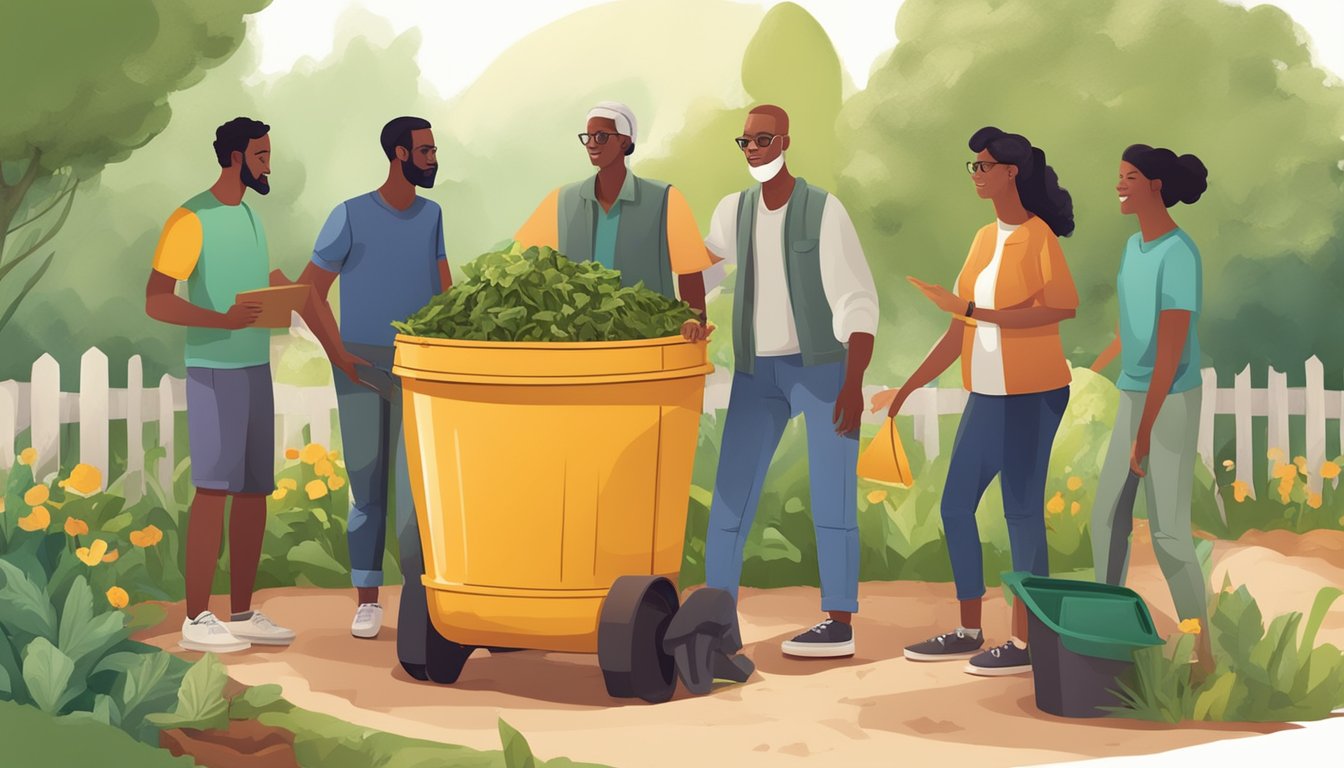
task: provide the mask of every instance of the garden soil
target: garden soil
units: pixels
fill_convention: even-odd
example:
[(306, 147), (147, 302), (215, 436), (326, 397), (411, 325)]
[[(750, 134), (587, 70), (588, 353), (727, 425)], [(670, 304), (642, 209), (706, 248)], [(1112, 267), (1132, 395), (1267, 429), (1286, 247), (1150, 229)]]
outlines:
[[(526, 736), (539, 758), (564, 757), (622, 768), (684, 768), (689, 765), (780, 766), (799, 761), (828, 766), (969, 764), (987, 768), (1153, 753), (1219, 740), (1243, 738), (1294, 726), (1266, 724), (1188, 724), (1177, 727), (1115, 719), (1071, 720), (1045, 715), (1035, 708), (1030, 675), (985, 680), (962, 673), (963, 663), (918, 664), (901, 658), (902, 646), (957, 626), (952, 584), (871, 582), (861, 585), (861, 611), (855, 620), (858, 655), (842, 661), (787, 660), (779, 651), (779, 643), (819, 619), (815, 589), (742, 590), (742, 636), (759, 670), (747, 684), (721, 686), (705, 697), (693, 697), (680, 688), (674, 700), (657, 706), (608, 698), (595, 657), (527, 651), (496, 656), (477, 650), (455, 686), (414, 682), (395, 662), (397, 588), (384, 589), (387, 622), (376, 641), (352, 639), (347, 628), (355, 609), (354, 590), (278, 589), (259, 593), (255, 604), (277, 621), (296, 630), (299, 637), (289, 649), (259, 648), (223, 657), (234, 680), (246, 685), (279, 683), (293, 704), (370, 728), (486, 750), (500, 748), (497, 720), (502, 717)], [(1318, 530), (1307, 534), (1251, 533), (1238, 541), (1215, 543), (1213, 584), (1247, 585), (1268, 617), (1291, 611), (1308, 612), (1318, 588), (1344, 583), (1344, 533)], [(1129, 585), (1146, 598), (1162, 635), (1176, 631), (1171, 600), (1152, 553), (1146, 522), (1139, 519)], [(184, 609), (178, 603), (158, 627), (140, 633), (139, 639), (195, 659), (175, 646)], [(989, 642), (1003, 641), (1010, 620), (1001, 589), (993, 589), (984, 608)], [(1319, 641), (1344, 646), (1344, 609), (1337, 605), (1324, 622)]]

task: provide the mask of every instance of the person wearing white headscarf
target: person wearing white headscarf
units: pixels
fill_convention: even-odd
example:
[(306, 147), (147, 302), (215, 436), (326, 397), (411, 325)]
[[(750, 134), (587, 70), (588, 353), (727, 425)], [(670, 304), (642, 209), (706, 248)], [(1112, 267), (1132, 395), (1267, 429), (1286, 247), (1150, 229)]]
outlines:
[(636, 146), (638, 125), (633, 111), (623, 103), (603, 100), (588, 111), (585, 130), (577, 135), (597, 173), (589, 178), (560, 187), (549, 194), (514, 236), (520, 247), (550, 246), (574, 261), (594, 261), (621, 272), (623, 285), (631, 286), (640, 283), (671, 298), (680, 298), (700, 314), (700, 319), (683, 325), (682, 337), (696, 342), (707, 338), (712, 330), (705, 322), (705, 287), (702, 273), (712, 265), (690, 206), (680, 192), (668, 183), (636, 177), (626, 165)]

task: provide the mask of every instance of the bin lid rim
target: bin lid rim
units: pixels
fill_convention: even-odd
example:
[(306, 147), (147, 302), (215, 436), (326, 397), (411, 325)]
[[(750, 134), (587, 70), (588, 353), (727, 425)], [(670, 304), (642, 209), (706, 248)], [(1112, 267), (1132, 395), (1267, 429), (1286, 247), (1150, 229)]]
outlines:
[[(1029, 580), (1048, 580), (1054, 582), (1066, 582), (1071, 580), (1054, 579), (1016, 572), (1002, 574), (1002, 580), (1028, 607), (1037, 618), (1058, 635), (1080, 641), (1114, 645), (1120, 644), (1136, 647), (1145, 647), (1161, 645), (1166, 642), (1154, 631), (1146, 632), (1143, 638), (1126, 639), (1108, 638), (1063, 627), (1044, 612), (1032, 595), (1027, 591), (1029, 587), (1025, 582)], [(1137, 606), (1146, 613), (1148, 609), (1137, 594), (1133, 592), (1133, 599), (1137, 600)], [(1126, 597), (1125, 595), (1112, 593), (1106, 597)], [(1095, 582), (1077, 582), (1083, 584), (1090, 584), (1096, 586)], [(1152, 624), (1151, 617), (1148, 624)]]
[(688, 341), (679, 335), (648, 339), (590, 342), (551, 342), (529, 341), (522, 342), (463, 340), (414, 336), (398, 333), (393, 340), (395, 345), (414, 345), (479, 349), (498, 349), (513, 350), (536, 349), (576, 349), (593, 350), (692, 345), (705, 343)]

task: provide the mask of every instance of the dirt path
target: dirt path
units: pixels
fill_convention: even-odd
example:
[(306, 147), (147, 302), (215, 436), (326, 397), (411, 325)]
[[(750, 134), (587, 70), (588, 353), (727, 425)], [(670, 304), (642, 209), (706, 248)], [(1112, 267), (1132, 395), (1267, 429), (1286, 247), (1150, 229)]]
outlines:
[[(957, 623), (950, 584), (864, 583), (855, 626), (859, 655), (843, 662), (799, 662), (781, 656), (778, 643), (817, 619), (815, 589), (745, 590), (741, 602), (744, 641), (760, 672), (746, 685), (723, 687), (699, 699), (680, 690), (675, 700), (657, 707), (607, 698), (595, 657), (529, 651), (497, 656), (478, 650), (456, 686), (442, 687), (410, 680), (395, 664), (396, 589), (386, 589), (383, 602), (392, 607), (382, 634), (374, 641), (353, 640), (346, 628), (355, 607), (352, 590), (283, 589), (260, 593), (257, 605), (300, 635), (291, 648), (257, 649), (225, 657), (231, 676), (245, 684), (279, 683), (294, 704), (377, 729), (484, 749), (498, 749), (497, 718), (503, 716), (528, 737), (538, 755), (604, 763), (619, 768), (683, 768), (688, 765), (776, 766), (792, 757), (827, 766), (930, 765), (949, 760), (989, 768), (1122, 755), (1150, 754), (1212, 741), (1267, 733), (1283, 727), (1247, 724), (1170, 728), (1117, 720), (1064, 720), (1035, 710), (1030, 676), (984, 680), (962, 674), (960, 663), (918, 664), (901, 659), (902, 646)], [(1344, 583), (1344, 536), (1322, 532), (1298, 538), (1287, 534), (1259, 534), (1216, 546), (1214, 583), (1248, 584), (1268, 616), (1291, 610), (1307, 611), (1318, 587)], [(1136, 548), (1130, 585), (1146, 597), (1163, 635), (1173, 630), (1171, 600), (1146, 542)], [(1000, 593), (992, 589), (985, 613), (990, 641), (1004, 637), (1008, 612)], [(173, 650), (182, 617), (179, 605), (159, 628), (142, 634), (142, 640)], [(1320, 640), (1344, 646), (1344, 610), (1335, 609), (1325, 623)]]

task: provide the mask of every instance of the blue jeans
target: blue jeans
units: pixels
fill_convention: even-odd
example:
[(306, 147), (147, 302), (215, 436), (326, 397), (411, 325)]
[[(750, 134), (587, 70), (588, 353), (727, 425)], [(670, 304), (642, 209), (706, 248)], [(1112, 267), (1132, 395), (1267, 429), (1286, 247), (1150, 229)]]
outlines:
[(734, 374), (709, 520), (706, 547), (706, 585), (727, 591), (737, 598), (745, 544), (756, 512), (767, 471), (789, 419), (802, 413), (806, 421), (812, 510), (817, 542), (823, 611), (858, 612), (859, 542), (857, 519), (857, 480), (858, 432), (837, 436), (832, 419), (845, 374), (844, 362), (804, 367), (801, 355), (756, 358), (754, 374)]
[[(389, 484), (391, 478), (396, 485), (395, 519), (400, 565), (404, 578), (398, 621), (398, 653), (401, 661), (424, 664), (424, 633), (427, 611), (423, 581), (423, 556), (410, 484), (402, 419), (402, 404), (399, 387), (394, 400), (385, 400), (376, 392), (351, 381), (342, 371), (333, 369), (346, 465), (354, 504), (348, 519), (347, 538), (350, 556), (352, 582), (355, 587), (376, 587), (382, 585)], [(347, 350), (385, 371), (391, 371), (393, 348), (346, 343)]]
[(975, 516), (980, 498), (996, 475), (1000, 476), (1004, 510), (1008, 528), (1013, 569), (1041, 576), (1049, 576), (1048, 553), (1044, 515), (1044, 498), (1051, 448), (1069, 398), (1069, 388), (1065, 387), (1047, 392), (1002, 396), (971, 393), (956, 436), (941, 505), (941, 512), (959, 601), (975, 599), (985, 595), (982, 548)]

